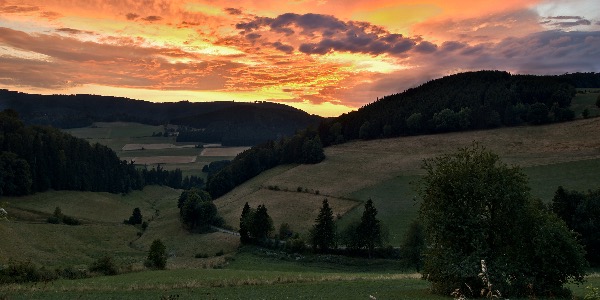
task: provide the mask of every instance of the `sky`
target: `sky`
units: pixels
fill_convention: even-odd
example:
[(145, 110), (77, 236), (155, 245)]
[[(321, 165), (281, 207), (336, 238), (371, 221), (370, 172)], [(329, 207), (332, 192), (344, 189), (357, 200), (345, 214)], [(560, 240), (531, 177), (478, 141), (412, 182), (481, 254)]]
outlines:
[(334, 0), (0, 0), (0, 88), (38, 94), (90, 94), (120, 96), (157, 102), (187, 101), (271, 101), (285, 104), (322, 116), (335, 116), (357, 109), (386, 95), (395, 94), (433, 79), (464, 71), (503, 70), (515, 74), (563, 74), (569, 72), (600, 72), (600, 3), (596, 0), (368, 0), (364, 1)]

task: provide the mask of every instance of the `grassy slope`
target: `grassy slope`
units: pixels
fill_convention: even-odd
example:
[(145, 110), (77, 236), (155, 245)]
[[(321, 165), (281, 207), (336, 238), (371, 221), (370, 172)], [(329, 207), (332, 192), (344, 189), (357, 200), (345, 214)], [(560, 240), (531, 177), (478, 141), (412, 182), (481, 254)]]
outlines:
[[(8, 204), (7, 210), (12, 221), (0, 223), (0, 234), (8, 243), (0, 243), (0, 265), (11, 259), (21, 260), (28, 259), (37, 264), (49, 266), (86, 266), (96, 259), (104, 255), (114, 256), (119, 263), (141, 267), (150, 245), (154, 239), (161, 239), (166, 245), (172, 260), (171, 268), (186, 267), (206, 263), (192, 258), (197, 253), (205, 253), (211, 256), (221, 250), (227, 253), (234, 252), (239, 243), (237, 238), (219, 232), (206, 235), (191, 234), (181, 228), (178, 217), (177, 199), (181, 191), (165, 187), (152, 186), (140, 191), (135, 191), (125, 196), (106, 193), (54, 191), (18, 198), (3, 198)], [(54, 225), (44, 222), (58, 205), (64, 214), (82, 220), (84, 224), (80, 226)], [(149, 228), (139, 237), (140, 228), (122, 224), (123, 220), (128, 218), (135, 207), (140, 207), (144, 220), (149, 222)]]
[[(280, 202), (291, 203), (305, 200), (289, 192), (280, 201), (270, 195), (283, 192), (264, 191), (265, 186), (275, 186), (293, 191), (299, 186), (313, 190), (319, 190), (321, 195), (326, 195), (330, 198), (347, 198), (364, 201), (371, 197), (380, 213), (379, 217), (389, 228), (390, 240), (393, 245), (399, 244), (408, 223), (416, 216), (417, 206), (413, 205), (413, 198), (417, 195), (409, 182), (417, 180), (422, 171), (420, 167), (423, 159), (454, 151), (460, 147), (465, 147), (477, 142), (500, 155), (503, 161), (511, 165), (521, 166), (530, 177), (533, 195), (549, 201), (558, 185), (579, 189), (598, 188), (598, 184), (594, 179), (600, 177), (600, 117), (565, 123), (531, 127), (519, 127), (480, 131), (365, 141), (357, 141), (325, 148), (326, 160), (316, 165), (282, 166), (257, 177), (215, 201), (228, 220), (233, 221), (238, 217), (244, 202), (257, 203), (268, 201), (279, 201), (267, 206), (270, 214), (292, 216), (298, 212)], [(362, 207), (357, 208), (342, 219), (340, 227), (346, 224), (350, 218), (358, 218), (362, 212)], [(309, 228), (314, 222), (315, 214), (294, 225), (298, 228)], [(347, 206), (330, 203), (334, 210), (343, 214)]]

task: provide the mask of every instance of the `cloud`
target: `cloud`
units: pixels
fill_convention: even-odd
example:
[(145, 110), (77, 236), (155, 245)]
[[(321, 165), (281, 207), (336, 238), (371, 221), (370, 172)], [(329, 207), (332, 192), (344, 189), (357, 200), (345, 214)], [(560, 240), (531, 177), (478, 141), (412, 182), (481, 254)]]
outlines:
[(542, 19), (541, 23), (545, 25), (551, 26), (559, 28), (565, 28), (567, 29), (572, 27), (581, 26), (587, 26), (592, 25), (591, 21), (581, 16), (551, 16)]
[(240, 15), (242, 14), (242, 10), (241, 9), (231, 8), (225, 8), (224, 11), (230, 15)]
[[(334, 52), (362, 53), (373, 55), (389, 54), (394, 55), (400, 55), (410, 50), (417, 44), (418, 38), (407, 38), (400, 34), (394, 34), (382, 28), (366, 22), (342, 21), (333, 16), (308, 13), (303, 15), (292, 13), (285, 13), (274, 18), (266, 17), (256, 17), (249, 21), (236, 24), (236, 29), (243, 30), (239, 33), (251, 39), (251, 35), (256, 35), (256, 32), (269, 32), (273, 34), (282, 34), (289, 38), (292, 34), (299, 33), (293, 38), (303, 40), (298, 45), (298, 50), (303, 53), (308, 54), (322, 55)], [(424, 43), (418, 51), (431, 51), (435, 50), (432, 43)]]
[(434, 44), (430, 42), (424, 41), (420, 43), (415, 47), (415, 51), (422, 53), (431, 53), (436, 51), (438, 47)]
[(59, 28), (55, 30), (58, 32), (59, 32), (76, 35), (77, 34), (94, 34), (94, 32), (90, 31), (84, 31), (76, 29), (70, 28)]
[(0, 12), (3, 13), (9, 14), (16, 13), (24, 13), (38, 11), (41, 9), (37, 6), (13, 5), (8, 5), (6, 6), (0, 6)]
[(294, 48), (293, 46), (287, 45), (280, 42), (275, 42), (271, 44), (274, 48), (285, 53), (290, 54), (293, 52)]
[(148, 16), (141, 19), (144, 21), (149, 22), (153, 22), (162, 20), (162, 17), (158, 16)]
[(126, 16), (127, 20), (134, 20), (138, 18), (139, 17), (141, 17), (137, 14), (133, 13), (127, 13)]
[[(0, 82), (7, 85), (54, 89), (61, 89), (88, 84), (164, 90), (215, 90), (226, 89), (229, 75), (245, 65), (229, 61), (209, 59), (176, 48), (146, 47), (144, 42), (133, 39), (114, 39), (108, 44), (78, 40), (72, 37), (43, 34), (30, 34), (0, 26), (0, 44), (23, 53), (36, 53), (48, 59), (36, 60), (21, 56), (0, 56)], [(182, 63), (176, 61), (185, 57), (190, 62)], [(67, 28), (61, 32), (75, 32), (71, 29)]]

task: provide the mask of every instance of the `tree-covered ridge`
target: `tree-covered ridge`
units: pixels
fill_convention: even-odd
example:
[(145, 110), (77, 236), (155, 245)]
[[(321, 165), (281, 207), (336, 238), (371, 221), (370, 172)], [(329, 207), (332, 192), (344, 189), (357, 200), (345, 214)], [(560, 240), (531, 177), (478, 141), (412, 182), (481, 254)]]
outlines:
[(325, 146), (359, 138), (364, 139), (420, 134), (511, 126), (528, 123), (537, 124), (566, 121), (574, 118), (574, 113), (569, 108), (576, 87), (600, 87), (600, 74), (592, 73), (580, 73), (557, 76), (514, 75), (500, 71), (481, 71), (461, 73), (430, 81), (418, 87), (409, 89), (402, 93), (386, 96), (355, 111), (342, 115), (337, 118), (323, 121), (319, 128), (319, 134)]
[(39, 95), (0, 90), (0, 109), (10, 108), (18, 112), (26, 124), (45, 125), (61, 128), (87, 127), (94, 122), (108, 122), (121, 121), (157, 125), (169, 123), (187, 128), (177, 141), (207, 142), (212, 143), (217, 142), (226, 145), (253, 145), (291, 135), (296, 131), (318, 123), (322, 118), (282, 104), (264, 102), (252, 103), (232, 102), (196, 102), (182, 101), (174, 103), (156, 103), (125, 98), (93, 95)]
[(133, 165), (119, 159), (113, 150), (105, 146), (98, 144), (91, 145), (85, 140), (76, 138), (51, 127), (25, 126), (15, 111), (11, 110), (0, 111), (0, 193), (4, 195), (25, 195), (31, 193), (45, 191), (49, 189), (60, 190), (105, 191), (115, 193), (123, 193), (135, 189), (142, 189), (144, 181), (140, 173)]

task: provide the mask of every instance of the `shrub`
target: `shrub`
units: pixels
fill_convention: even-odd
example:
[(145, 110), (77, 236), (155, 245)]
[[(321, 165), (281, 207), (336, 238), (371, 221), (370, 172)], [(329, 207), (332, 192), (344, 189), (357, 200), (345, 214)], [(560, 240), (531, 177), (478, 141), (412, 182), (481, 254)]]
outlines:
[(224, 254), (224, 252), (221, 248), (221, 250), (215, 253), (215, 256), (223, 256)]
[(209, 256), (208, 254), (204, 253), (198, 253), (193, 257), (198, 258), (208, 258)]
[(81, 225), (81, 222), (77, 219), (73, 217), (67, 216), (63, 216), (62, 220), (64, 224), (69, 225), (75, 226), (77, 225)]
[(56, 273), (43, 267), (39, 268), (30, 261), (20, 262), (10, 261), (8, 267), (0, 270), (0, 284), (13, 283), (38, 282), (43, 281), (45, 282), (57, 279), (58, 277)]
[(116, 264), (111, 256), (103, 256), (92, 263), (89, 267), (89, 271), (91, 272), (98, 273), (106, 275), (117, 275), (118, 273), (118, 268)]
[(53, 224), (59, 224), (61, 223), (61, 219), (57, 218), (59, 217), (54, 216), (50, 216), (49, 218), (48, 216), (47, 222)]

